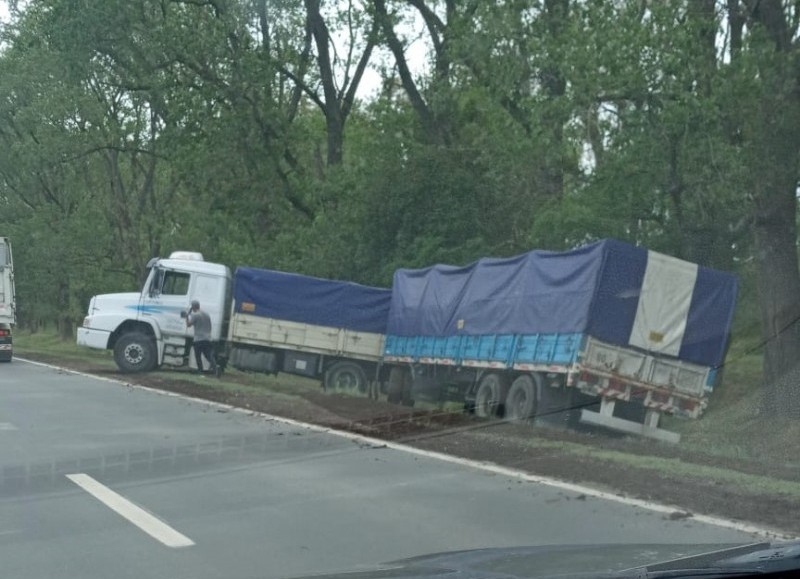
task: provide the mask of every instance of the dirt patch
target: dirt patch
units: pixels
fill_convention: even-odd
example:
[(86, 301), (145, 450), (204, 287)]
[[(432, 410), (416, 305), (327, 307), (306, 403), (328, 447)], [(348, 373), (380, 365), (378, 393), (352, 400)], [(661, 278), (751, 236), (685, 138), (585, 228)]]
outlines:
[[(694, 512), (757, 524), (789, 534), (800, 535), (800, 521), (797, 495), (743, 487), (735, 477), (711, 477), (700, 474), (704, 467), (800, 484), (798, 468), (767, 464), (754, 460), (739, 460), (688, 451), (680, 446), (618, 436), (482, 420), (460, 413), (416, 409), (389, 404), (383, 401), (306, 390), (293, 394), (253, 391), (246, 374), (232, 379), (248, 387), (246, 392), (222, 387), (211, 376), (198, 383), (176, 372), (174, 378), (155, 375), (125, 375), (82, 361), (73, 361), (52, 356), (32, 355), (28, 357), (85, 372), (115, 377), (129, 382), (378, 438), (401, 442), (421, 448), (522, 470), (534, 474), (592, 486), (627, 496), (676, 506), (673, 518), (688, 518)], [(622, 468), (619, 461), (607, 460), (608, 452), (678, 461), (681, 469), (657, 468), (627, 463)], [(694, 466), (699, 475), (691, 473)]]

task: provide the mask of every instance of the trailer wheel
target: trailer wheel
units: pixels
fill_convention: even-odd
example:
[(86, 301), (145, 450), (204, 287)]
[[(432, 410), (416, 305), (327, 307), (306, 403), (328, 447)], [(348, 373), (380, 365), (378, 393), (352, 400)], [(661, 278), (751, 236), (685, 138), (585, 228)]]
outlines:
[(149, 371), (155, 368), (157, 364), (157, 360), (156, 347), (153, 338), (143, 333), (137, 332), (123, 334), (117, 341), (114, 347), (114, 358), (117, 365), (120, 370), (125, 373), (132, 373)]
[(523, 421), (532, 419), (535, 415), (537, 406), (537, 385), (531, 375), (526, 374), (518, 377), (513, 381), (507, 395), (505, 403), (505, 415), (509, 420), (518, 421)]
[(480, 379), (475, 399), (475, 415), (482, 418), (489, 418), (498, 416), (501, 404), (503, 404), (507, 389), (507, 381), (503, 375), (495, 373), (487, 373)]
[(394, 365), (390, 370), (387, 389), (387, 402), (394, 404), (400, 404), (403, 396), (404, 378), (404, 369)]
[(368, 385), (366, 376), (362, 368), (357, 364), (350, 362), (337, 362), (326, 371), (324, 379), (324, 386), (327, 391), (332, 391), (366, 396), (368, 392)]

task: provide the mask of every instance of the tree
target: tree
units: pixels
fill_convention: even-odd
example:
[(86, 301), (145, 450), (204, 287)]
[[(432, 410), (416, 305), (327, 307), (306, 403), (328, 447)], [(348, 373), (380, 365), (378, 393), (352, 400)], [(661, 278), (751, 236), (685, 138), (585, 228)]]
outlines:
[(731, 46), (732, 66), (739, 89), (736, 100), (730, 100), (733, 123), (732, 138), (742, 151), (742, 161), (752, 177), (748, 182), (752, 200), (752, 214), (763, 333), (766, 341), (764, 360), (765, 410), (772, 415), (800, 417), (800, 392), (795, 384), (787, 384), (795, 374), (796, 362), (800, 346), (800, 277), (797, 246), (797, 202), (800, 150), (800, 21), (779, 0), (729, 2), (727, 6), (733, 41)]
[[(327, 137), (327, 163), (331, 166), (341, 165), (343, 159), (342, 155), (345, 123), (353, 107), (355, 96), (376, 43), (376, 32), (374, 24), (370, 24), (363, 41), (363, 46), (359, 46), (358, 29), (362, 19), (362, 12), (354, 7), (352, 0), (348, 0), (344, 17), (347, 22), (348, 42), (347, 55), (343, 60), (339, 57), (332, 41), (330, 32), (321, 10), (321, 0), (304, 0), (307, 13), (307, 27), (315, 41), (319, 78), (324, 97), (320, 98), (317, 93), (301, 80), (297, 79), (298, 83), (320, 109), (325, 117)], [(336, 73), (337, 63), (342, 69), (341, 89)], [(354, 59), (356, 51), (360, 51), (360, 57)]]

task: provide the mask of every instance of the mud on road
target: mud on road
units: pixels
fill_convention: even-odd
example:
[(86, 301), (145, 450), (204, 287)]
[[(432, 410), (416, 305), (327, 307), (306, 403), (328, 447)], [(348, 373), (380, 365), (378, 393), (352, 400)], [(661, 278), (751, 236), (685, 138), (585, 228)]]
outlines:
[[(626, 496), (675, 506), (675, 512), (665, 518), (687, 518), (693, 513), (716, 516), (761, 526), (775, 531), (779, 537), (800, 536), (800, 493), (775, 491), (770, 485), (742, 484), (741, 477), (784, 482), (800, 487), (800, 474), (798, 469), (690, 452), (677, 445), (595, 432), (577, 432), (563, 428), (482, 420), (464, 413), (417, 409), (389, 404), (383, 401), (305, 390), (289, 396), (264, 389), (262, 393), (249, 388), (245, 391), (222, 387), (211, 376), (200, 383), (188, 379), (179, 371), (165, 378), (165, 373), (125, 375), (88, 363), (37, 355), (31, 359), (127, 382), (336, 429), (520, 470), (535, 475), (550, 477)], [(232, 379), (248, 386), (247, 374)], [(713, 467), (720, 476), (708, 476), (708, 467)]]

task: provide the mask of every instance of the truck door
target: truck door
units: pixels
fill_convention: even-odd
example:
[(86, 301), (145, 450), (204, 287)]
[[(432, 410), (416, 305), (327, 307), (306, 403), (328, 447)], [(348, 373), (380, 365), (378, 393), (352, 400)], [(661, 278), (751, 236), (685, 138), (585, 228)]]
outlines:
[(191, 296), (189, 302), (193, 299), (197, 299), (201, 303), (201, 308), (209, 314), (212, 322), (212, 340), (219, 341), (224, 334), (224, 322), (227, 311), (227, 281), (225, 277), (202, 274), (197, 274), (191, 288)]
[(189, 292), (191, 277), (190, 273), (156, 267), (150, 277), (150, 284), (146, 291), (142, 293), (139, 309), (139, 315), (141, 319), (157, 326), (164, 336), (186, 336), (190, 333), (180, 315), (181, 311), (187, 311), (190, 305)]

